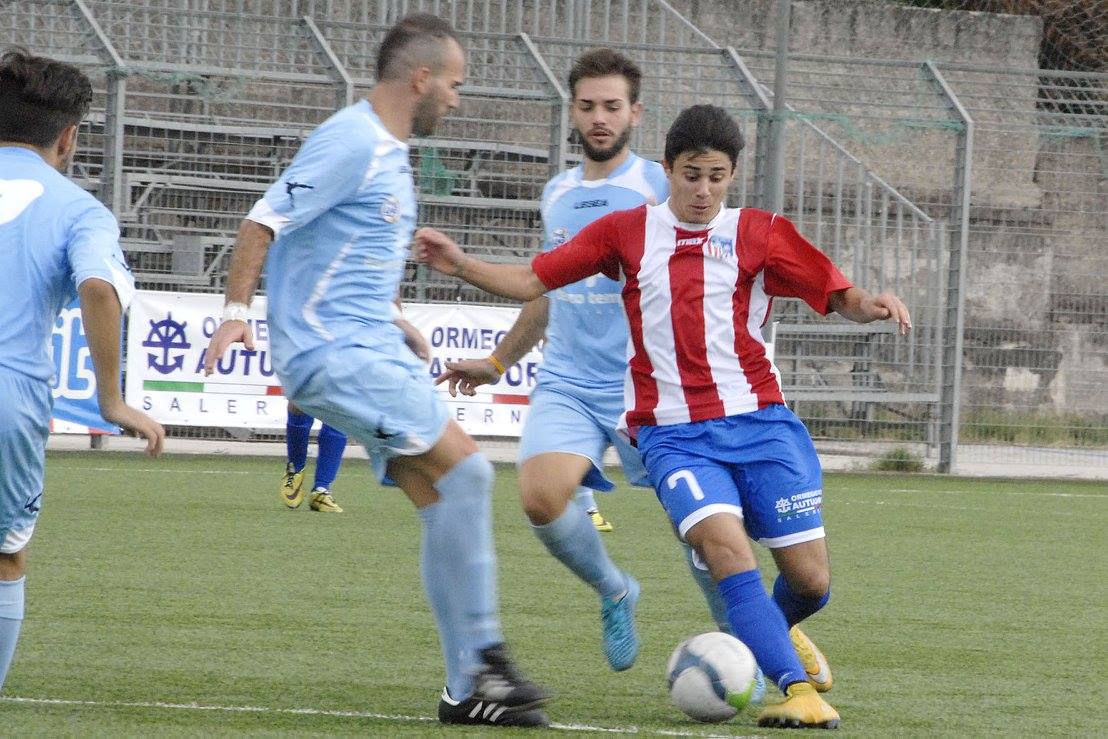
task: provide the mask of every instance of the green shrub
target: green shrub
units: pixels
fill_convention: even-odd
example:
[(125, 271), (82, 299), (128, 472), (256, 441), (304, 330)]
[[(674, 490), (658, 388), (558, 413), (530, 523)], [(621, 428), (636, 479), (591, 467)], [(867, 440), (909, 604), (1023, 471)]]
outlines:
[(873, 462), (872, 469), (880, 471), (913, 472), (921, 472), (924, 466), (922, 458), (918, 455), (903, 447), (897, 447), (886, 452)]

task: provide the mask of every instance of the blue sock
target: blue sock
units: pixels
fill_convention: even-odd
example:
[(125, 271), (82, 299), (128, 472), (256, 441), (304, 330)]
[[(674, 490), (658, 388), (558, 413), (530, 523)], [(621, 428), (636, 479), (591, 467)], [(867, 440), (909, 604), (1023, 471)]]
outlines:
[(727, 605), (732, 634), (749, 647), (767, 678), (772, 679), (783, 692), (792, 683), (806, 681), (807, 677), (789, 637), (786, 622), (779, 609), (768, 596), (762, 584), (759, 571), (755, 569), (728, 576), (718, 584), (719, 593)]
[[(491, 491), (494, 473), (492, 466), (482, 454), (474, 453), (457, 464), (433, 485), (440, 495), (436, 513), (425, 518), (425, 533), (431, 572), (425, 571), (424, 578), (436, 581), (427, 585), (429, 594), (440, 587), (450, 592), (453, 605), (451, 617), (445, 619), (450, 633), (444, 636), (444, 644), (458, 644), (461, 655), (461, 669), (473, 673), (480, 665), (478, 651), (503, 641), (498, 612), (495, 550), (493, 544), (491, 510)], [(453, 699), (466, 699), (472, 690), (471, 684), (465, 689), (449, 690)]]
[(550, 523), (532, 527), (537, 536), (551, 553), (582, 580), (594, 588), (602, 597), (615, 598), (627, 589), (627, 581), (624, 575), (611, 561), (593, 524), (578, 501), (570, 500), (562, 515)]
[(728, 613), (727, 606), (720, 595), (716, 584), (707, 569), (702, 569), (696, 566), (694, 558), (695, 554), (693, 548), (684, 542), (681, 543), (689, 569), (695, 581), (700, 588), (708, 605), (712, 618), (719, 630), (725, 633), (731, 633), (730, 625), (728, 619)]
[(312, 416), (295, 411), (290, 410), (287, 418), (286, 433), (287, 458), (297, 472), (302, 470), (306, 464), (310, 430), (314, 420)]
[(809, 598), (798, 596), (793, 592), (784, 576), (779, 574), (775, 581), (773, 591), (773, 599), (781, 611), (787, 623), (790, 627), (797, 624), (822, 609), (828, 602), (830, 598), (830, 589), (819, 598)]
[(590, 488), (583, 486), (579, 486), (575, 494), (576, 500), (584, 510), (588, 511), (598, 508), (594, 495), (594, 491)]
[(446, 670), (446, 688), (452, 698), (459, 700), (469, 696), (473, 690), (473, 676), (465, 669), (460, 641), (463, 627), (458, 616), (458, 610), (452, 599), (451, 573), (437, 558), (438, 547), (431, 540), (432, 532), (438, 531), (442, 526), (441, 501), (418, 510), (424, 525), (421, 540), (421, 573), (426, 594), (437, 623)]
[(341, 464), (347, 441), (346, 435), (324, 423), (318, 435), (318, 452), (313, 489), (318, 488), (330, 489), (336, 477)]
[(0, 689), (3, 688), (7, 672), (13, 657), (21, 625), (24, 615), (24, 588), (25, 578), (21, 577), (17, 580), (11, 581), (0, 580)]

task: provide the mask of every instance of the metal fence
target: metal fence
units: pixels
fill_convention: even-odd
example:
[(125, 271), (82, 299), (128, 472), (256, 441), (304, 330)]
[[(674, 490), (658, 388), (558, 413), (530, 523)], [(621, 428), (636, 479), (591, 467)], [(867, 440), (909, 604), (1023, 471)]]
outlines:
[[(979, 69), (963, 65), (796, 55), (788, 63), (783, 211), (860, 285), (897, 290), (913, 309), (915, 329), (907, 341), (885, 327), (817, 318), (789, 300), (775, 310), (777, 359), (790, 398), (817, 438), (874, 454), (900, 445), (948, 471), (958, 458), (1108, 466), (1105, 262), (1105, 83), (1108, 75)], [(566, 74), (574, 56), (599, 43), (617, 47), (643, 65), (646, 116), (632, 143), (641, 154), (660, 159), (667, 123), (685, 106), (707, 100), (732, 110), (747, 137), (731, 202), (765, 207), (776, 184), (769, 181), (773, 54), (721, 47), (660, 0), (563, 0), (559, 2), (284, 0), (13, 0), (0, 11), (0, 45), (14, 42), (77, 63), (90, 72), (98, 92), (86, 125), (74, 175), (116, 210), (136, 275), (148, 287), (209, 291), (221, 288), (233, 235), (243, 214), (289, 161), (310, 128), (373, 84), (375, 50), (388, 24), (413, 9), (439, 13), (459, 27), (469, 62), (460, 113), (445, 120), (433, 139), (413, 141), (413, 164), (421, 200), (421, 222), (445, 229), (488, 258), (516, 261), (533, 255), (541, 235), (537, 202), (544, 180), (580, 155), (568, 142)], [(403, 290), (408, 300), (488, 302), (488, 296), (409, 264)]]

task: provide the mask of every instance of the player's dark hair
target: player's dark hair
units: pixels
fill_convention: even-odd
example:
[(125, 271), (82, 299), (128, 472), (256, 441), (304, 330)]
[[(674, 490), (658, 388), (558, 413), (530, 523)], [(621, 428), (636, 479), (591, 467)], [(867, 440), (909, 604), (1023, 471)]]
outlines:
[(688, 152), (705, 153), (712, 149), (728, 154), (733, 168), (736, 164), (739, 153), (745, 145), (740, 129), (730, 114), (722, 108), (711, 105), (703, 104), (689, 107), (682, 111), (673, 122), (666, 135), (664, 154), (665, 161), (671, 166), (679, 155)]
[(629, 102), (634, 103), (638, 102), (642, 76), (641, 70), (632, 60), (620, 53), (608, 48), (597, 48), (584, 53), (576, 59), (570, 71), (568, 80), (571, 97), (575, 95), (576, 84), (580, 79), (620, 75), (627, 80), (629, 91)]
[(22, 47), (12, 47), (0, 55), (0, 141), (21, 143), (43, 148), (53, 145), (66, 127), (79, 123), (89, 110), (93, 93), (92, 85), (87, 76), (74, 66), (45, 57), (35, 56)]
[(455, 31), (449, 22), (435, 15), (424, 13), (415, 13), (404, 17), (387, 32), (378, 52), (376, 64), (377, 80), (397, 79), (415, 66), (429, 66), (437, 72), (443, 62), (443, 43), (448, 39), (458, 40)]

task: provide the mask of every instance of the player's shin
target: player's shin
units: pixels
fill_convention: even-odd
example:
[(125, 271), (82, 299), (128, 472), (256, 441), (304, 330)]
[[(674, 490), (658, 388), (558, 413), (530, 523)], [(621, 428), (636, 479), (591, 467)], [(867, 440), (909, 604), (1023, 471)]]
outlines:
[(437, 553), (437, 566), (446, 568), (451, 574), (455, 601), (463, 624), (460, 642), (467, 658), (475, 661), (467, 667), (477, 668), (476, 655), (479, 650), (503, 641), (498, 614), (495, 552), (493, 546), (491, 512), (492, 465), (482, 454), (474, 453), (457, 464), (435, 482), (434, 486), (440, 496), (437, 519), (427, 533)]
[(748, 646), (767, 677), (775, 682), (783, 692), (790, 683), (807, 682), (807, 675), (797, 656), (788, 633), (788, 627), (780, 610), (769, 597), (762, 584), (759, 571), (754, 569), (728, 576), (718, 583), (719, 594), (727, 605), (731, 633)]
[(442, 542), (438, 532), (443, 525), (441, 501), (418, 510), (423, 523), (420, 563), (423, 582), (428, 601), (436, 620), (446, 669), (446, 687), (449, 694), (454, 700), (463, 700), (473, 692), (473, 676), (463, 663), (461, 642), (464, 626), (460, 611), (453, 600), (454, 586), (452, 569), (445, 565), (443, 558), (447, 554), (440, 551)]
[(577, 500), (569, 500), (561, 516), (547, 524), (532, 526), (534, 532), (550, 553), (581, 579), (595, 589), (601, 597), (617, 598), (627, 589), (626, 577), (612, 562), (594, 526)]
[(24, 577), (12, 581), (0, 580), (0, 689), (3, 688), (8, 669), (13, 657), (24, 613)]
[(695, 554), (695, 550), (685, 542), (681, 542), (686, 561), (694, 580), (704, 595), (712, 618), (720, 632), (731, 633), (726, 604), (720, 595), (716, 584), (706, 566), (698, 564)]
[(313, 489), (330, 489), (338, 473), (347, 441), (346, 435), (324, 423), (318, 437), (318, 454)]
[(288, 460), (293, 466), (295, 471), (302, 470), (306, 463), (310, 432), (314, 419), (309, 415), (289, 410), (286, 426), (286, 441)]

